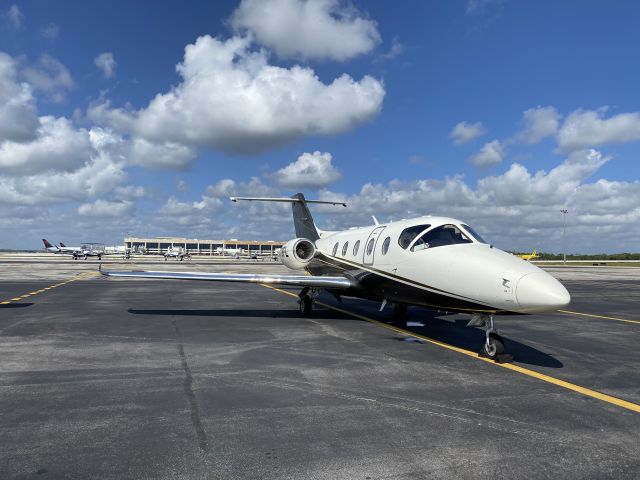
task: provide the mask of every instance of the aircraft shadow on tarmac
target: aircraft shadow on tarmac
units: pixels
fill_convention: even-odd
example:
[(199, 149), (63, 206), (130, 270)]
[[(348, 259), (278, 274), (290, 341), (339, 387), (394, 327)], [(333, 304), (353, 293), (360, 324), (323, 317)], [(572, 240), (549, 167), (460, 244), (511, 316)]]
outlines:
[[(406, 319), (410, 322), (421, 322), (424, 326), (408, 326), (408, 330), (434, 340), (472, 351), (479, 351), (485, 336), (484, 331), (480, 329), (467, 327), (468, 319), (459, 319), (449, 320), (442, 318), (451, 314), (438, 313), (423, 309), (412, 309)], [(300, 319), (300, 313), (295, 309), (201, 309), (128, 309), (128, 313), (140, 315), (179, 316), (236, 317), (247, 318), (283, 318)], [(513, 356), (515, 362), (531, 365), (553, 368), (563, 368), (563, 363), (550, 355), (530, 346), (504, 336), (506, 351)], [(313, 313), (313, 319), (326, 319), (356, 321), (363, 321), (331, 309), (318, 306)], [(393, 316), (375, 311), (362, 312), (381, 322), (392, 323)], [(355, 306), (354, 311), (363, 310)]]
[(13, 303), (0, 305), (0, 309), (20, 308), (29, 307), (35, 304), (31, 302), (32, 303)]
[[(409, 330), (434, 340), (472, 351), (479, 351), (485, 336), (484, 330), (476, 328), (467, 327), (468, 319), (461, 319), (447, 320), (434, 315), (421, 315), (421, 320), (425, 326), (408, 327)], [(510, 338), (503, 335), (506, 352), (514, 356), (513, 361), (518, 363), (552, 368), (563, 368), (564, 364), (552, 356), (533, 347)], [(409, 322), (413, 321), (410, 316)]]
[[(294, 309), (239, 309), (204, 309), (200, 310), (194, 309), (167, 309), (163, 310), (155, 309), (128, 309), (129, 313), (138, 315), (197, 316), (222, 317), (261, 318), (300, 318), (300, 313)], [(335, 319), (356, 320), (337, 312), (327, 309), (318, 309), (314, 311), (314, 318), (321, 319)]]

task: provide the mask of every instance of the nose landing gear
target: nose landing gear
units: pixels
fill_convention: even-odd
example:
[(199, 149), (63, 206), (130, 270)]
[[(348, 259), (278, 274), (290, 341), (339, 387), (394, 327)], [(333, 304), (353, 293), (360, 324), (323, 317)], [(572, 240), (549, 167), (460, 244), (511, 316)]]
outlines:
[(482, 356), (494, 360), (499, 363), (504, 363), (511, 362), (514, 358), (510, 355), (504, 353), (504, 340), (498, 333), (494, 326), (494, 320), (493, 315), (481, 314), (474, 314), (467, 326), (474, 326), (483, 327), (485, 331), (485, 339), (480, 354)]

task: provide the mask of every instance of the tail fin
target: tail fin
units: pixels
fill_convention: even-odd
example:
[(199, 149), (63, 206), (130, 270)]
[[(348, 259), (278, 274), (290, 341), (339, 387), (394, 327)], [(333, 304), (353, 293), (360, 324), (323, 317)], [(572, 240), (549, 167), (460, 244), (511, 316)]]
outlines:
[(44, 244), (45, 248), (56, 248), (46, 239), (42, 239), (42, 240)]
[(294, 225), (296, 237), (301, 238), (306, 238), (314, 242), (320, 238), (319, 234), (306, 202), (304, 195), (302, 193), (297, 193), (292, 198), (299, 200), (292, 204), (292, 209)]
[(275, 198), (253, 197), (230, 197), (231, 201), (235, 202), (239, 200), (256, 201), (287, 202), (292, 204), (293, 217), (296, 237), (302, 238), (306, 238), (314, 242), (320, 238), (318, 231), (314, 223), (313, 218), (308, 208), (307, 204), (312, 203), (338, 205), (346, 207), (346, 203), (342, 202), (338, 202), (315, 200), (306, 200), (302, 193), (298, 193), (289, 198)]
[(60, 247), (65, 248), (66, 248), (66, 246), (63, 242), (59, 242)]

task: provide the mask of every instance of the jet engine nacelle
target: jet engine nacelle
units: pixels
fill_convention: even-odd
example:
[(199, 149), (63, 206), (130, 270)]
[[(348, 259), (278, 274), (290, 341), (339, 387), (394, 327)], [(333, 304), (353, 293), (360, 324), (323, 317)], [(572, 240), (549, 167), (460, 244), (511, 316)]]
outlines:
[(313, 258), (316, 252), (316, 248), (313, 242), (305, 238), (296, 238), (286, 243), (282, 248), (280, 252), (280, 259), (285, 266), (291, 269), (303, 269)]

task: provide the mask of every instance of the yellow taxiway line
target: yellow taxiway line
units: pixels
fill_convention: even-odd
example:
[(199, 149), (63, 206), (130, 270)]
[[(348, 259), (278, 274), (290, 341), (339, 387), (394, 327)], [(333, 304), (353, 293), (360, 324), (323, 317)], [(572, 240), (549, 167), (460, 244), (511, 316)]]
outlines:
[[(353, 312), (321, 302), (317, 301), (315, 303), (338, 312), (366, 321), (370, 323), (402, 334), (411, 337), (460, 353), (478, 360), (528, 376), (585, 395), (629, 410), (640, 413), (640, 405), (615, 397), (587, 388), (516, 365), (509, 363), (499, 363), (484, 357), (479, 356), (477, 353), (426, 337), (422, 335), (381, 322), (357, 313)], [(294, 293), (264, 284), (260, 285), (287, 295), (298, 297)]]
[(562, 310), (558, 310), (558, 312), (568, 314), (584, 316), (595, 318), (598, 318), (618, 321), (630, 323), (640, 324), (640, 320), (633, 320), (607, 316), (601, 315), (591, 314), (572, 311)]
[(27, 298), (64, 285), (72, 282), (93, 277), (99, 274), (96, 272), (83, 272), (69, 279), (41, 289), (36, 291), (31, 292), (23, 295), (17, 296), (8, 300), (0, 301), (0, 305), (7, 305)]

